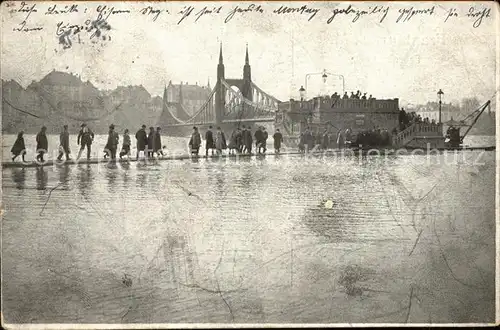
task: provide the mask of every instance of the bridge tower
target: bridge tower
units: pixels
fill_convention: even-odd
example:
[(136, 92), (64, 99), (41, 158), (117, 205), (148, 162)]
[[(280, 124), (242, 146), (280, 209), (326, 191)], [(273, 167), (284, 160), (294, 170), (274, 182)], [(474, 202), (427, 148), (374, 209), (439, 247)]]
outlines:
[(222, 42), (220, 48), (219, 58), (219, 62), (217, 68), (217, 79), (215, 97), (215, 124), (220, 125), (222, 121), (224, 113), (225, 101), (225, 86), (223, 85), (221, 80), (225, 79), (225, 70), (223, 62), (222, 47)]
[(251, 84), (251, 68), (249, 63), (248, 44), (246, 45), (245, 64), (243, 68), (243, 87), (241, 91), (245, 98), (246, 98), (251, 101), (253, 101), (252, 89)]

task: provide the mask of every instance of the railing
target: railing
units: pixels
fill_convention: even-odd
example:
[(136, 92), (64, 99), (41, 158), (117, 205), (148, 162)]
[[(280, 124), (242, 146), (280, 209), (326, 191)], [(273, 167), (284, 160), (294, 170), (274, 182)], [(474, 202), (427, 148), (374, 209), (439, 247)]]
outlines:
[(397, 134), (393, 139), (393, 144), (397, 146), (404, 146), (414, 138), (421, 135), (421, 133), (425, 133), (427, 135), (434, 137), (442, 137), (442, 124), (422, 123), (414, 123)]

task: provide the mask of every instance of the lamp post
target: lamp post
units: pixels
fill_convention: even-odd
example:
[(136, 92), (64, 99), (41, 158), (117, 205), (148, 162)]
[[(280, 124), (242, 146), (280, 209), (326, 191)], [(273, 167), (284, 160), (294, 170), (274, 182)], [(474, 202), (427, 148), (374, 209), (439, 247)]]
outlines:
[(308, 79), (310, 76), (317, 75), (322, 75), (323, 83), (326, 83), (328, 76), (329, 75), (340, 77), (342, 81), (342, 94), (344, 94), (345, 90), (345, 79), (343, 75), (335, 74), (328, 72), (324, 68), (323, 72), (315, 73), (310, 73), (306, 74), (305, 79), (305, 88), (307, 91), (307, 85)]
[(444, 93), (440, 88), (439, 91), (437, 93), (439, 100), (439, 119), (438, 123), (441, 124), (441, 120), (442, 106), (442, 96)]
[(301, 102), (303, 101), (305, 97), (305, 93), (306, 91), (302, 85), (300, 89), (299, 88), (300, 99), (301, 97)]

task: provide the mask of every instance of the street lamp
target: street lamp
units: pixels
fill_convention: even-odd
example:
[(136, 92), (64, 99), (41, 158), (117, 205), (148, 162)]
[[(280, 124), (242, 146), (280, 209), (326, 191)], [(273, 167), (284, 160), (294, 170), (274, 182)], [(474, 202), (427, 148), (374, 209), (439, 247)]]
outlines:
[(335, 74), (328, 72), (324, 68), (323, 72), (315, 73), (310, 73), (306, 74), (305, 79), (305, 88), (307, 91), (307, 84), (309, 76), (318, 75), (322, 75), (323, 83), (326, 83), (328, 76), (329, 75), (340, 77), (342, 81), (342, 94), (344, 94), (345, 90), (345, 79), (343, 75)]
[(323, 83), (326, 83), (327, 77), (328, 77), (326, 73), (326, 69), (325, 71), (324, 69), (322, 77), (323, 79)]
[(299, 90), (300, 95), (301, 99), (301, 101), (303, 101), (305, 97), (306, 89), (305, 90), (303, 86), (301, 86), (301, 88)]
[(442, 96), (444, 93), (440, 88), (439, 91), (437, 93), (439, 100), (439, 122), (437, 123), (441, 124), (441, 120), (442, 106)]

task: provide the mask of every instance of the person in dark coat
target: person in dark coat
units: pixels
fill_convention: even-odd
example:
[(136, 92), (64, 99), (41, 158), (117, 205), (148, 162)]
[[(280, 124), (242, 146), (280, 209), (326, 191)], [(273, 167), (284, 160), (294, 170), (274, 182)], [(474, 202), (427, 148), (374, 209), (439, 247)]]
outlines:
[(236, 145), (237, 149), (236, 149), (238, 153), (241, 153), (243, 146), (243, 140), (242, 131), (238, 126), (236, 136)]
[(274, 148), (276, 153), (280, 153), (281, 145), (283, 138), (282, 134), (279, 129), (276, 129), (276, 131), (274, 135), (273, 134), (274, 144)]
[(205, 141), (206, 157), (208, 157), (208, 150), (211, 150), (212, 155), (213, 155), (215, 147), (215, 143), (213, 134), (212, 130), (212, 126), (209, 126), (209, 128), (205, 134)]
[(255, 133), (254, 135), (255, 139), (256, 150), (260, 155), (261, 151), (262, 147), (261, 147), (263, 140), (263, 133), (261, 127), (259, 127)]
[(261, 146), (263, 150), (263, 152), (264, 154), (267, 150), (267, 145), (268, 133), (265, 128), (264, 126), (263, 128), (262, 135), (262, 139)]
[(314, 137), (312, 133), (309, 129), (307, 129), (305, 135), (306, 144), (307, 148), (306, 150), (309, 151), (313, 149), (314, 145)]
[(215, 137), (215, 145), (217, 154), (220, 155), (222, 154), (222, 150), (223, 150), (227, 149), (227, 145), (225, 136), (224, 132), (222, 132), (220, 127), (218, 127), (217, 130)]
[(145, 130), (146, 129), (146, 125), (142, 125), (141, 129), (137, 131), (135, 136), (137, 141), (137, 151), (136, 160), (137, 158), (138, 160), (140, 151), (144, 151), (144, 156), (146, 156), (146, 152), (145, 151), (146, 147), (148, 144), (148, 139), (147, 134)]
[(131, 140), (128, 129), (125, 129), (123, 137), (122, 149), (119, 155), (119, 156), (121, 160), (123, 156), (128, 155), (130, 154), (131, 144)]
[(105, 159), (109, 154), (109, 157), (110, 155), (112, 160), (116, 159), (116, 154), (119, 141), (119, 137), (118, 133), (114, 130), (115, 127), (112, 123), (109, 127), (108, 138), (107, 143), (104, 150), (105, 154)]
[(154, 145), (155, 139), (155, 135), (154, 127), (150, 127), (149, 129), (150, 129), (149, 133), (147, 137), (147, 148), (148, 146), (147, 154), (150, 159), (151, 157), (152, 159), (155, 148), (155, 143)]
[(199, 149), (201, 145), (201, 136), (199, 132), (197, 127), (193, 127), (193, 132), (190, 139), (189, 143), (189, 147), (191, 151), (191, 154), (198, 156), (199, 152)]
[(59, 154), (57, 158), (58, 161), (61, 161), (63, 155), (65, 155), (67, 161), (68, 160), (69, 160), (70, 149), (69, 142), (69, 138), (68, 125), (63, 125), (63, 130), (60, 134), (60, 149)]
[(230, 139), (228, 147), (229, 151), (229, 154), (231, 154), (236, 151), (238, 150), (237, 137), (237, 135), (238, 133), (236, 129), (232, 132)]
[(88, 128), (86, 124), (82, 124), (81, 129), (78, 135), (77, 140), (77, 144), (81, 144), (81, 145), (77, 159), (79, 159), (84, 149), (87, 148), (87, 157), (88, 161), (90, 159), (91, 151), (91, 145), (93, 141), (94, 137), (94, 133)]
[(159, 127), (157, 127), (155, 137), (154, 143), (155, 149), (155, 153), (156, 151), (158, 158), (161, 154), (161, 156), (165, 156), (164, 155), (162, 148), (161, 133), (161, 128)]
[(251, 131), (251, 127), (249, 126), (248, 128), (244, 127), (243, 129), (242, 136), (244, 147), (244, 152), (249, 154), (253, 153), (252, 152), (253, 139)]
[(36, 159), (41, 162), (44, 162), (44, 154), (47, 153), (48, 149), (48, 140), (46, 134), (46, 129), (47, 129), (44, 125), (36, 136), (37, 148), (36, 146), (37, 154)]
[(24, 137), (24, 132), (20, 131), (18, 134), (17, 138), (11, 150), (12, 154), (13, 154), (12, 161), (16, 161), (15, 160), (20, 154), (22, 157), (22, 161), (25, 162), (25, 157), (26, 151)]

